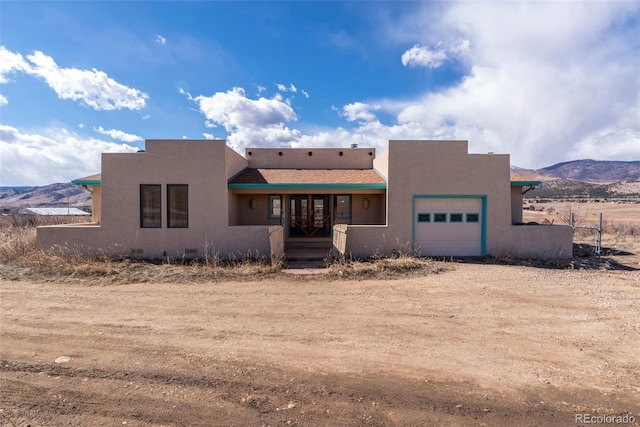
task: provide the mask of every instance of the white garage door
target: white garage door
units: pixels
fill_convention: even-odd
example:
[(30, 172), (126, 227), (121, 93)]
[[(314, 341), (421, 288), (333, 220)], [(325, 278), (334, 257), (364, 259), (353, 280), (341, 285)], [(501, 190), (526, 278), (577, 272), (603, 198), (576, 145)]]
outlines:
[(414, 246), (417, 252), (425, 256), (477, 256), (482, 255), (482, 198), (415, 198), (414, 237)]

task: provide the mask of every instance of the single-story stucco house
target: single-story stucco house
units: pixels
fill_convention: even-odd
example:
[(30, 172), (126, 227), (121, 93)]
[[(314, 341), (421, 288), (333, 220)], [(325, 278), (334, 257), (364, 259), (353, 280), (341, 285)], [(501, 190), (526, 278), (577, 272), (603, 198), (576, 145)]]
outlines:
[(278, 253), (274, 248), (278, 241), (284, 248), (307, 243), (331, 248), (339, 233), (344, 253), (359, 258), (409, 251), (423, 256), (457, 256), (572, 257), (572, 228), (560, 225), (522, 225), (523, 192), (540, 182), (511, 180), (509, 154), (468, 154), (468, 141), (390, 141), (386, 150), (378, 155), (373, 148), (247, 148), (244, 157), (227, 146), (225, 140), (147, 140), (145, 150), (137, 153), (103, 153), (101, 173), (73, 181), (93, 193), (93, 215), (90, 223), (38, 227), (37, 244), (45, 251), (60, 246), (85, 253), (148, 258), (217, 255), (223, 257), (261, 256)]

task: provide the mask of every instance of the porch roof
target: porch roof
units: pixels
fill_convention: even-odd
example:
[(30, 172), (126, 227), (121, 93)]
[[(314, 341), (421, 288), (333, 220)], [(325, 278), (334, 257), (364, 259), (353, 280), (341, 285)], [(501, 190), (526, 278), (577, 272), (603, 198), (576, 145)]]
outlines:
[(101, 183), (101, 174), (96, 174), (84, 177), (73, 180), (72, 183), (76, 185), (100, 185)]
[(386, 180), (372, 169), (263, 169), (247, 168), (229, 181), (229, 188), (353, 188), (386, 189)]

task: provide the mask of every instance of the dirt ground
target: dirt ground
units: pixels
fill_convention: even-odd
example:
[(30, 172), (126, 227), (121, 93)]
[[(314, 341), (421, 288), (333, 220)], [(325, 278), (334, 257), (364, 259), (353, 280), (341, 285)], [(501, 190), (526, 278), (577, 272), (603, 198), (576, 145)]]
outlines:
[(0, 423), (4, 426), (172, 426), (381, 425), (506, 426), (575, 426), (576, 414), (635, 416), (634, 426), (640, 422), (640, 270), (580, 271), (451, 262), (448, 272), (388, 280), (335, 280), (320, 276), (292, 276), (283, 273), (263, 281), (172, 284), (97, 285), (0, 280)]

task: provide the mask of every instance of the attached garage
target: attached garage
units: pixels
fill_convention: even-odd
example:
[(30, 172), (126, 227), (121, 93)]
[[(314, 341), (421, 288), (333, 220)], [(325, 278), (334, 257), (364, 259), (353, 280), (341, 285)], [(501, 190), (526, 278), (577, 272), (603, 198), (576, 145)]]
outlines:
[(414, 250), (424, 256), (479, 256), (485, 253), (485, 206), (486, 196), (419, 195), (414, 197), (413, 206), (413, 242)]

